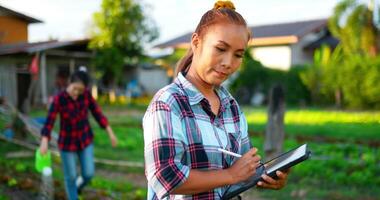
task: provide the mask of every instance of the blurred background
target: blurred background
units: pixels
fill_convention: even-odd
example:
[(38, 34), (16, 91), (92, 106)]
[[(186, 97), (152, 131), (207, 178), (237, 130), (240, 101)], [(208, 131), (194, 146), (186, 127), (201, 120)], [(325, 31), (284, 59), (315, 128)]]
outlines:
[[(212, 8), (215, 1), (167, 0), (158, 1), (150, 0), (0, 0), (0, 200), (11, 199), (39, 199), (41, 190), (41, 176), (34, 168), (34, 151), (39, 142), (39, 130), (44, 122), (52, 97), (67, 86), (70, 74), (82, 66), (86, 67), (92, 78), (90, 89), (110, 121), (120, 141), (116, 149), (112, 148), (104, 132), (92, 120), (95, 136), (96, 176), (81, 198), (86, 199), (146, 199), (146, 184), (143, 165), (143, 140), (141, 119), (153, 95), (160, 89), (172, 81), (176, 63), (185, 53), (188, 48), (191, 35), (203, 13)], [(247, 21), (253, 34), (240, 69), (225, 84), (240, 104), (247, 118), (252, 143), (267, 158), (307, 142), (312, 153), (311, 159), (293, 168), (287, 186), (279, 191), (253, 189), (243, 194), (246, 199), (380, 199), (380, 29), (379, 0), (293, 0), (275, 1), (240, 0), (232, 2)], [(65, 199), (59, 156), (53, 156), (54, 199)], [(60, 129), (56, 122), (55, 131)], [(56, 144), (51, 143), (53, 151)]]

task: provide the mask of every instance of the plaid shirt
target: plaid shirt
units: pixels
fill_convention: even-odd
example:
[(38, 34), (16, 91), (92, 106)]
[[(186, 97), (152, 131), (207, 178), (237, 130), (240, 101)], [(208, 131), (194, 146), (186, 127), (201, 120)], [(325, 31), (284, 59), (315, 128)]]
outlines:
[(154, 97), (145, 114), (143, 121), (145, 148), (144, 146), (145, 166), (145, 172), (148, 182), (148, 200), (161, 199), (180, 199), (209, 200), (220, 199), (223, 194), (228, 190), (229, 186), (214, 189), (210, 191), (192, 195), (170, 195), (171, 192), (185, 182), (189, 175), (190, 169), (207, 170), (225, 169), (233, 164), (236, 158), (217, 151), (219, 147), (236, 153), (243, 154), (249, 150), (251, 146), (247, 132), (247, 122), (237, 103), (227, 91), (227, 90), (220, 86), (216, 91), (221, 101), (218, 117), (214, 115), (206, 98), (180, 73), (174, 82), (159, 91)]
[(106, 118), (102, 113), (100, 108), (88, 90), (85, 91), (82, 95), (78, 96), (77, 100), (72, 99), (66, 91), (61, 92), (55, 96), (53, 101), (50, 107), (47, 119), (43, 128), (41, 131), (41, 135), (51, 138), (51, 131), (54, 125), (55, 120), (58, 113), (60, 114), (60, 128), (58, 140), (58, 145), (60, 150), (69, 151), (78, 151), (83, 149), (87, 146), (92, 143), (94, 137), (89, 121), (88, 114), (88, 110), (90, 110), (98, 123), (103, 128), (108, 127), (108, 122)]

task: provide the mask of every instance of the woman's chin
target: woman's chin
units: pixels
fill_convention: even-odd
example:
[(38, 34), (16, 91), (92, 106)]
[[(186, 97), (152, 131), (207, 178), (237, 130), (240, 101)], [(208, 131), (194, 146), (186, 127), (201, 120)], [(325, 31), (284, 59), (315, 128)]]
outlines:
[(220, 86), (225, 80), (226, 79), (214, 78), (208, 82), (210, 83), (210, 84), (214, 86)]
[(219, 74), (208, 74), (210, 75), (206, 76), (204, 80), (210, 85), (215, 86), (219, 86), (229, 77), (227, 76), (222, 76)]

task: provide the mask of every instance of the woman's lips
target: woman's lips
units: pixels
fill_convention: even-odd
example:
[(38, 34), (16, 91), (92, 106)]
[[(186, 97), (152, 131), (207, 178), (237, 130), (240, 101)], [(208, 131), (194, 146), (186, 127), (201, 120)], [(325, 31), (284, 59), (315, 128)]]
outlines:
[(215, 70), (214, 70), (219, 77), (223, 77), (223, 78), (228, 76), (228, 74), (226, 73)]

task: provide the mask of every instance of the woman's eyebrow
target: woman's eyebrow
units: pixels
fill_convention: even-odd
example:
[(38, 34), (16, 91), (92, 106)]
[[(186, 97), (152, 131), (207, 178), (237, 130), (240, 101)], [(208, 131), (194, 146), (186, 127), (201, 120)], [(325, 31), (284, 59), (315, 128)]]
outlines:
[(219, 40), (218, 42), (223, 44), (228, 47), (231, 47), (231, 45), (230, 45), (226, 42), (222, 40)]
[[(224, 45), (229, 48), (230, 47), (232, 46), (226, 42), (222, 40), (218, 40), (218, 42), (223, 44)], [(243, 51), (244, 53), (245, 49), (244, 48), (242, 49), (238, 49), (235, 51)]]

